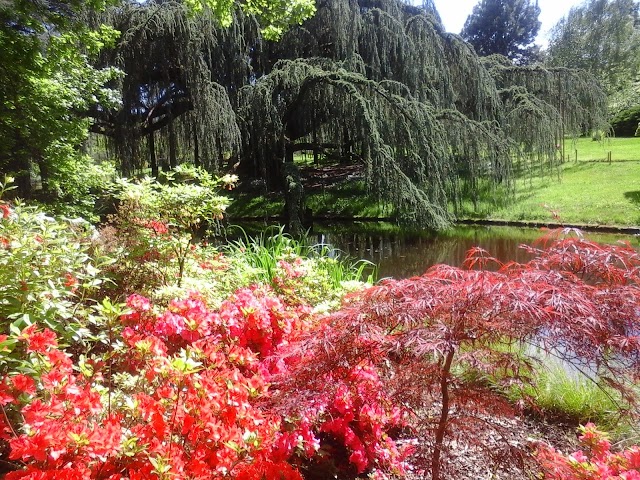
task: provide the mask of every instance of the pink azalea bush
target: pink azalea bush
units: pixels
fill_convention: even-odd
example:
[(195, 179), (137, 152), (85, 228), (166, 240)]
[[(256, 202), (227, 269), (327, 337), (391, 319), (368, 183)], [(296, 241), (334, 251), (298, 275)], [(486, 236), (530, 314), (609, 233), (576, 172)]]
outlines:
[(579, 438), (584, 448), (569, 455), (565, 455), (551, 447), (543, 444), (539, 447), (537, 456), (544, 472), (544, 478), (550, 480), (640, 480), (640, 447), (635, 446), (616, 452), (611, 451), (611, 444), (606, 433), (598, 430), (594, 424), (589, 423), (579, 428), (581, 434)]

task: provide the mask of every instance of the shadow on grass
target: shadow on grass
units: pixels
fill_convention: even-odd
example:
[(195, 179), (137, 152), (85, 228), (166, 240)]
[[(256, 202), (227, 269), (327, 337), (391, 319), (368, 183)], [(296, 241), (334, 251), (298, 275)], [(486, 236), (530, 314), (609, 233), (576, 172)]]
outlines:
[(630, 191), (628, 192), (624, 192), (624, 197), (631, 202), (637, 205), (640, 205), (640, 191)]

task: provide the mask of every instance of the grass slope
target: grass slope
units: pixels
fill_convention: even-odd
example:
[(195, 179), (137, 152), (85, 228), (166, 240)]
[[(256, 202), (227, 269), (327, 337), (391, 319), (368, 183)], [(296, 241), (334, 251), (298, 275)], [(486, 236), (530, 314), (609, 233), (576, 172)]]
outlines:
[[(470, 203), (463, 206), (461, 217), (517, 221), (552, 221), (554, 213), (559, 217), (559, 221), (569, 224), (633, 226), (640, 225), (640, 138), (614, 138), (600, 143), (588, 139), (580, 139), (574, 144), (568, 142), (567, 152), (574, 151), (572, 160), (563, 164), (559, 177), (555, 174), (518, 179), (516, 183), (515, 201), (508, 204), (494, 198), (485, 198), (475, 212)], [(605, 161), (610, 150), (612, 162)], [(574, 155), (577, 150), (578, 162)]]

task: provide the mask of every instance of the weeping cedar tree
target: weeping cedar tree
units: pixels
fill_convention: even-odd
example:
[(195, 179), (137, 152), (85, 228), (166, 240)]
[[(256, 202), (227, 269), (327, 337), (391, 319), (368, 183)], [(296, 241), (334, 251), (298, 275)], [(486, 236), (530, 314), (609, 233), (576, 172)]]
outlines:
[[(532, 90), (504, 65), (489, 69), (459, 36), (445, 33), (431, 1), (421, 9), (395, 0), (325, 0), (318, 2), (316, 16), (287, 31), (277, 42), (263, 40), (256, 19), (238, 10), (230, 29), (220, 29), (206, 9), (198, 16), (187, 15), (182, 5), (174, 2), (131, 4), (111, 11), (107, 20), (123, 32), (121, 44), (102, 55), (103, 65), (115, 64), (127, 73), (120, 86), (125, 105), (119, 111), (97, 110), (94, 130), (109, 136), (126, 172), (150, 165), (157, 170), (160, 157), (168, 158), (169, 165), (189, 160), (215, 173), (225, 161), (236, 162), (242, 178), (262, 178), (269, 189), (285, 191), (291, 227), (301, 227), (304, 193), (293, 154), (300, 150), (313, 150), (315, 155), (328, 151), (338, 156), (343, 164), (363, 165), (368, 190), (386, 204), (392, 204), (398, 219), (436, 228), (446, 226), (452, 217), (447, 209), (466, 195), (477, 201), (480, 191), (488, 187), (510, 192), (514, 157), (521, 165), (538, 165), (546, 171), (557, 157), (556, 143), (575, 126), (562, 124), (569, 116), (581, 114), (584, 127), (600, 124), (604, 116), (602, 93), (589, 76), (587, 80), (566, 70), (553, 71)], [(520, 120), (536, 125), (535, 129), (517, 127)], [(501, 72), (499, 86), (491, 73)], [(555, 97), (564, 98), (561, 111)], [(572, 89), (572, 96), (557, 89)], [(567, 72), (567, 80), (555, 81)], [(521, 83), (508, 84), (511, 77)]]
[(482, 0), (474, 9), (467, 19), (460, 35), (474, 47), (478, 55), (485, 56), (499, 54), (508, 58), (516, 64), (529, 64), (539, 59), (539, 46), (533, 45), (541, 24), (538, 18), (541, 11), (536, 0), (535, 5), (529, 0)]
[[(403, 406), (409, 414), (409, 424), (419, 439), (415, 462), (424, 462), (433, 480), (438, 480), (447, 472), (455, 479), (455, 462), (448, 462), (446, 452), (457, 445), (469, 445), (476, 454), (482, 454), (482, 432), (494, 431), (493, 438), (500, 438), (501, 419), (515, 411), (498, 392), (530, 381), (532, 372), (540, 366), (540, 354), (556, 356), (580, 372), (591, 372), (593, 381), (619, 390), (630, 406), (637, 403), (637, 391), (631, 388), (640, 373), (640, 340), (637, 335), (640, 309), (640, 256), (631, 246), (604, 246), (579, 238), (559, 240), (544, 248), (526, 247), (534, 257), (527, 263), (500, 264), (479, 247), (470, 251), (463, 269), (442, 265), (434, 266), (421, 276), (403, 280), (385, 280), (376, 286), (353, 294), (346, 299), (341, 309), (325, 318), (313, 334), (290, 346), (284, 355), (298, 359), (295, 367), (273, 383), (274, 400), (286, 414), (294, 418), (303, 401), (330, 390), (347, 378), (341, 378), (360, 366), (375, 364), (390, 404)], [(526, 459), (526, 452), (516, 451), (508, 443), (499, 448), (492, 444), (484, 453), (498, 465)], [(355, 412), (353, 421), (357, 423), (359, 413)], [(493, 263), (497, 270), (486, 270)]]
[(245, 82), (247, 65), (238, 62), (240, 38), (256, 38), (258, 29), (257, 23), (248, 26), (248, 31), (244, 32), (245, 22), (233, 22), (229, 29), (221, 29), (209, 8), (194, 17), (184, 5), (174, 2), (148, 2), (144, 4), (130, 3), (111, 9), (93, 20), (97, 23), (106, 23), (123, 32), (116, 47), (104, 50), (99, 61), (104, 65), (115, 65), (125, 73), (116, 88), (121, 92), (123, 103), (119, 110), (102, 108), (99, 104), (89, 113), (93, 118), (92, 131), (107, 136), (107, 145), (120, 161), (120, 170), (126, 177), (148, 165), (156, 176), (160, 168), (174, 168), (187, 151), (194, 154), (190, 157), (195, 164), (213, 172), (218, 171), (223, 152), (236, 150), (239, 140), (239, 132), (228, 89), (213, 80), (211, 70), (214, 64), (220, 64), (219, 76), (228, 78), (231, 85)]

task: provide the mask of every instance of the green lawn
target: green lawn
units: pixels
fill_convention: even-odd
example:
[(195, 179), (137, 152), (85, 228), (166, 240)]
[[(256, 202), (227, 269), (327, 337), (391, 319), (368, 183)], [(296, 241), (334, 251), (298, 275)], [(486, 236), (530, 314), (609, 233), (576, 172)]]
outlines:
[(590, 138), (581, 138), (576, 141), (567, 140), (565, 146), (565, 153), (571, 161), (575, 161), (577, 151), (577, 157), (578, 161), (607, 161), (609, 152), (611, 152), (611, 157), (612, 161), (640, 161), (640, 137), (633, 137), (629, 138), (609, 138), (602, 141), (594, 141)]
[[(562, 166), (560, 178), (554, 174), (517, 180), (515, 202), (502, 206), (488, 197), (481, 203), (475, 213), (470, 205), (466, 205), (461, 216), (517, 221), (554, 221), (553, 211), (559, 216), (559, 221), (569, 224), (633, 226), (640, 226), (640, 138), (615, 138), (601, 142), (597, 142), (590, 139), (580, 139), (574, 144), (567, 142), (566, 151), (573, 151), (573, 159)], [(604, 161), (611, 150), (612, 162)], [(575, 162), (575, 150), (578, 155), (578, 162)]]

